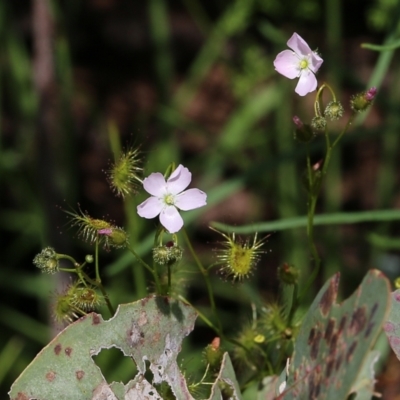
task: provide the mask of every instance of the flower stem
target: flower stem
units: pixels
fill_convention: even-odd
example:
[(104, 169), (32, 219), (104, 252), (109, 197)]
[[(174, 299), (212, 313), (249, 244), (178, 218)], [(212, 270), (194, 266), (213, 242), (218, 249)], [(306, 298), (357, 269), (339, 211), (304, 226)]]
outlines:
[(98, 266), (98, 244), (96, 239), (96, 279), (94, 280), (87, 275), (83, 270), (83, 268), (86, 264), (86, 260), (84, 263), (80, 264), (72, 257), (64, 254), (58, 254), (59, 259), (66, 259), (72, 262), (75, 267), (75, 269), (60, 268), (61, 271), (68, 272), (73, 272), (77, 273), (80, 279), (85, 286), (87, 286), (87, 282), (92, 285), (100, 289), (105, 299), (108, 308), (111, 315), (114, 315), (115, 311), (109, 299), (109, 297), (104, 287), (101, 282)]
[[(307, 211), (308, 216), (307, 225), (307, 233), (310, 251), (315, 264), (314, 268), (306, 283), (304, 288), (299, 296), (298, 304), (300, 301), (308, 291), (310, 287), (316, 278), (319, 272), (321, 264), (321, 260), (315, 245), (314, 236), (314, 224), (313, 224), (318, 197), (322, 186), (323, 180), (327, 173), (333, 150), (347, 131), (353, 121), (355, 114), (352, 112), (345, 126), (332, 144), (331, 145), (329, 133), (325, 128), (326, 150), (325, 158), (321, 173), (321, 179), (315, 183), (313, 179), (311, 163), (309, 153), (307, 155), (307, 165), (309, 192), (307, 206), (308, 210)], [(325, 85), (329, 88), (334, 98), (335, 97), (333, 92), (329, 85), (324, 84), (318, 92), (318, 96)]]
[(99, 270), (99, 236), (97, 233), (96, 237), (95, 246), (95, 271), (96, 281), (100, 283), (101, 285), (101, 280)]
[(168, 290), (168, 294), (170, 293), (171, 289), (171, 265), (167, 264), (167, 274), (168, 274), (167, 276), (168, 280), (167, 284)]
[(202, 264), (200, 260), (194, 250), (186, 230), (185, 228), (182, 229), (185, 240), (194, 259), (205, 281), (207, 288), (210, 303), (212, 311), (214, 317), (217, 321), (220, 333), (219, 333), (222, 337), (222, 325), (217, 312), (214, 295), (212, 289), (208, 271)]
[(111, 315), (112, 316), (114, 315), (115, 311), (111, 303), (108, 295), (104, 287), (101, 282), (102, 281), (97, 279), (97, 278), (94, 280), (88, 276), (85, 272), (82, 271), (83, 277), (84, 275), (85, 280), (94, 286), (98, 287), (102, 293), (104, 297), (107, 307), (108, 308)]
[(155, 270), (151, 267), (145, 262), (142, 259), (128, 244), (127, 248), (135, 257), (139, 263), (151, 273), (154, 279), (154, 282), (156, 286), (156, 292), (157, 294), (161, 294), (161, 286), (159, 278)]
[[(221, 329), (213, 324), (206, 316), (189, 302), (186, 298), (179, 294), (178, 298), (185, 303), (189, 305), (196, 311), (199, 316), (210, 328), (214, 330), (217, 335), (222, 339), (223, 339), (244, 349), (244, 350), (250, 354), (250, 350), (244, 345), (242, 343), (235, 339), (226, 337)], [(260, 349), (264, 356), (266, 357), (266, 356), (265, 352), (261, 349)]]

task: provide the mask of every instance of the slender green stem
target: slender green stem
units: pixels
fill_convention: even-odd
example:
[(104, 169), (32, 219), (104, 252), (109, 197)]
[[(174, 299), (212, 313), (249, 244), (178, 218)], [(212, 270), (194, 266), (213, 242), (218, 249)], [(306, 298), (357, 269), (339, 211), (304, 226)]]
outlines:
[(292, 303), (291, 308), (289, 313), (287, 322), (287, 326), (291, 327), (295, 313), (297, 309), (299, 304), (298, 303), (299, 298), (298, 297), (298, 285), (294, 283), (293, 288), (292, 299)]
[(82, 282), (85, 284), (85, 280), (83, 279), (82, 270), (85, 265), (86, 265), (86, 260), (84, 263), (80, 264), (72, 257), (68, 255), (63, 254), (59, 254), (57, 255), (58, 259), (65, 259), (69, 261), (73, 264), (75, 268), (73, 269), (63, 268), (59, 268), (60, 271), (67, 272), (72, 272), (77, 274)]
[(99, 270), (99, 236), (97, 233), (96, 237), (95, 246), (95, 271), (96, 281), (100, 283), (101, 283), (101, 280)]
[[(199, 316), (209, 327), (215, 331), (215, 332), (220, 338), (225, 340), (242, 348), (247, 352), (250, 354), (250, 350), (247, 347), (237, 340), (233, 338), (230, 338), (226, 337), (221, 329), (213, 324), (206, 316), (189, 302), (184, 296), (180, 295), (177, 297), (182, 301), (189, 305), (197, 312)], [(264, 351), (260, 347), (260, 351), (262, 352), (266, 359), (267, 359), (267, 357)]]
[(189, 302), (186, 298), (181, 295), (179, 295), (178, 298), (184, 302), (192, 307), (203, 321), (207, 325), (216, 332), (217, 335), (221, 336), (221, 333), (218, 327), (217, 327), (200, 311)]
[(171, 267), (168, 263), (167, 267), (168, 281), (167, 285), (168, 283), (168, 294), (170, 293), (171, 285)]
[(182, 230), (185, 240), (194, 259), (205, 281), (207, 288), (210, 303), (213, 315), (217, 321), (219, 327), (220, 335), (222, 335), (222, 325), (219, 318), (216, 307), (214, 296), (209, 277), (208, 271), (202, 264), (195, 251), (194, 250), (185, 228)]
[(114, 315), (115, 311), (109, 299), (109, 297), (104, 287), (101, 282), (100, 276), (98, 271), (98, 242), (96, 239), (96, 249), (95, 254), (96, 252), (96, 279), (94, 280), (87, 275), (83, 270), (83, 268), (86, 264), (86, 260), (83, 264), (79, 264), (75, 259), (70, 256), (63, 254), (58, 254), (58, 258), (66, 259), (72, 262), (75, 267), (75, 270), (70, 269), (66, 269), (60, 268), (61, 271), (68, 272), (73, 272), (77, 273), (84, 285), (86, 286), (86, 281), (94, 286), (99, 288), (103, 295), (111, 315)]
[(161, 294), (161, 286), (159, 278), (155, 270), (151, 267), (145, 262), (142, 259), (130, 246), (127, 246), (127, 248), (135, 257), (139, 263), (151, 273), (154, 279), (154, 282), (156, 286), (156, 292), (157, 294)]
[[(321, 264), (321, 260), (315, 245), (314, 236), (314, 219), (316, 206), (318, 198), (322, 185), (323, 179), (327, 172), (332, 154), (333, 150), (347, 131), (353, 121), (355, 114), (352, 113), (345, 126), (332, 144), (330, 142), (329, 132), (325, 129), (326, 148), (326, 153), (319, 181), (315, 182), (311, 165), (309, 154), (307, 156), (307, 166), (309, 187), (307, 219), (307, 233), (310, 251), (315, 265), (313, 270), (305, 285), (305, 286), (299, 297), (299, 301), (305, 295), (316, 278), (319, 272)], [(328, 84), (327, 86), (330, 90), (333, 93)], [(322, 86), (318, 93), (321, 93)]]

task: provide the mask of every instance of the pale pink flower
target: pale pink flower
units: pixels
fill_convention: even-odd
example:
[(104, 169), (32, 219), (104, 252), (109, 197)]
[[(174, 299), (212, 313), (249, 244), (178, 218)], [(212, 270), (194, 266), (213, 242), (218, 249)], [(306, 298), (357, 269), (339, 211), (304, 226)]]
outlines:
[(295, 89), (295, 92), (302, 96), (317, 89), (317, 80), (314, 74), (317, 72), (323, 62), (323, 60), (317, 53), (312, 51), (307, 43), (295, 32), (286, 44), (294, 51), (286, 50), (279, 53), (274, 61), (275, 70), (289, 79), (299, 78), (299, 81)]
[(179, 165), (166, 182), (164, 176), (160, 173), (153, 173), (143, 180), (143, 187), (151, 196), (137, 207), (138, 215), (144, 218), (150, 219), (160, 215), (160, 223), (171, 233), (176, 233), (183, 227), (183, 220), (179, 213), (178, 209), (185, 211), (195, 209), (206, 205), (206, 201), (207, 195), (202, 191), (198, 189), (189, 189), (184, 191), (190, 183), (192, 175), (187, 168)]

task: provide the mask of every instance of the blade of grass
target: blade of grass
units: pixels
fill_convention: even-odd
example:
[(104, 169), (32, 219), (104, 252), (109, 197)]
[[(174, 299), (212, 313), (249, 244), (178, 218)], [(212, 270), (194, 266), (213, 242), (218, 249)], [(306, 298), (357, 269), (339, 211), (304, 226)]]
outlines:
[(50, 328), (47, 326), (24, 314), (18, 311), (6, 306), (3, 303), (0, 307), (0, 320), (3, 325), (7, 326), (22, 335), (22, 336), (32, 340), (42, 345), (46, 345), (50, 336)]
[(154, 46), (154, 65), (157, 77), (157, 80), (161, 97), (161, 103), (167, 103), (170, 97), (170, 86), (172, 82), (173, 68), (172, 56), (170, 49), (170, 28), (169, 26), (167, 4), (164, 0), (148, 0), (148, 9), (150, 20), (150, 31)]
[[(400, 210), (373, 210), (375, 211), (348, 212), (316, 215), (314, 219), (314, 225), (337, 225), (370, 222), (395, 221), (400, 220)], [(250, 225), (240, 226), (231, 226), (217, 222), (212, 222), (210, 225), (224, 232), (234, 232), (238, 234), (252, 234), (256, 232), (268, 232), (299, 228), (305, 228), (307, 225), (307, 216), (299, 216), (301, 217), (296, 217), (267, 222), (255, 223)]]
[(12, 336), (3, 348), (0, 354), (0, 384), (13, 366), (25, 346), (25, 342), (20, 338), (16, 336)]
[(254, 1), (250, 0), (244, 1), (240, 0), (236, 0), (233, 4), (229, 6), (225, 12), (215, 24), (213, 29), (189, 70), (185, 81), (176, 92), (172, 103), (179, 109), (184, 108), (192, 98), (198, 86), (206, 75), (215, 61), (220, 57), (224, 46), (228, 38), (243, 31), (247, 27), (254, 5)]

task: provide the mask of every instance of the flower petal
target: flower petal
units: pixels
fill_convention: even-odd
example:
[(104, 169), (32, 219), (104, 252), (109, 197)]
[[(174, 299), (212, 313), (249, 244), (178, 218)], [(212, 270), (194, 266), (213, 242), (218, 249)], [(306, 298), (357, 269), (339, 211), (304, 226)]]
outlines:
[(137, 211), (139, 216), (145, 218), (150, 219), (156, 217), (162, 210), (164, 206), (164, 204), (162, 200), (152, 196), (137, 206)]
[(313, 53), (309, 46), (302, 37), (297, 34), (298, 33), (293, 33), (292, 37), (288, 40), (287, 44), (289, 48), (291, 48), (296, 54), (301, 56), (305, 56), (309, 55)]
[(277, 55), (274, 61), (275, 70), (284, 76), (290, 79), (295, 79), (293, 78), (299, 77), (300, 73), (299, 66), (299, 59), (297, 55), (292, 51), (288, 50), (284, 50)]
[(314, 91), (316, 89), (317, 85), (317, 80), (313, 73), (309, 70), (304, 70), (300, 76), (300, 78), (297, 85), (295, 89), (295, 92), (301, 96), (304, 96), (310, 92)]
[(183, 192), (176, 196), (175, 201), (175, 205), (180, 209), (185, 211), (195, 209), (207, 205), (206, 201), (207, 197), (206, 193), (198, 189), (193, 188)]
[(177, 194), (183, 191), (190, 184), (192, 175), (189, 170), (181, 165), (179, 165), (171, 175), (167, 181), (167, 189), (168, 193), (173, 194)]
[(179, 231), (182, 227), (183, 225), (183, 220), (175, 206), (167, 206), (161, 211), (160, 216), (160, 223), (171, 233), (175, 233)]
[(144, 189), (150, 194), (157, 197), (162, 197), (166, 192), (166, 184), (164, 176), (160, 173), (153, 173), (148, 176), (148, 177), (144, 179), (143, 184)]
[(315, 52), (313, 52), (311, 56), (310, 61), (309, 67), (315, 74), (323, 63), (323, 59)]

